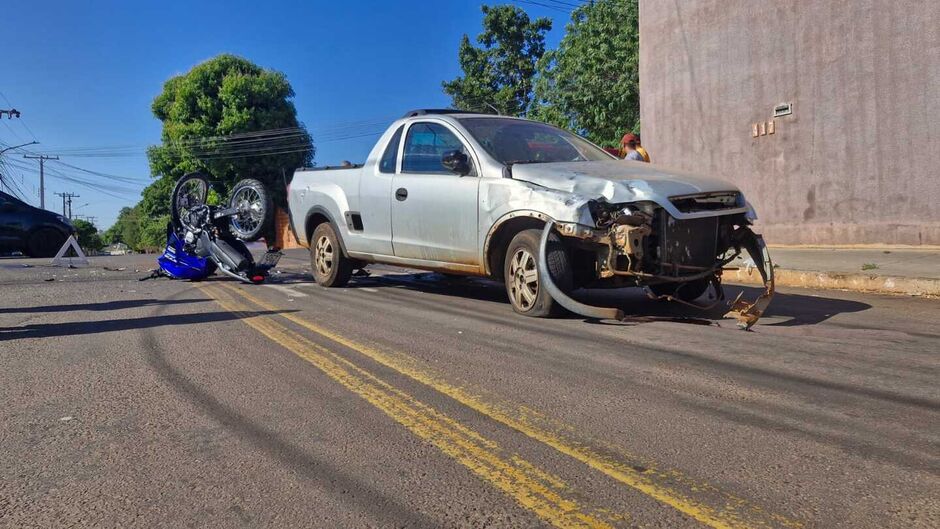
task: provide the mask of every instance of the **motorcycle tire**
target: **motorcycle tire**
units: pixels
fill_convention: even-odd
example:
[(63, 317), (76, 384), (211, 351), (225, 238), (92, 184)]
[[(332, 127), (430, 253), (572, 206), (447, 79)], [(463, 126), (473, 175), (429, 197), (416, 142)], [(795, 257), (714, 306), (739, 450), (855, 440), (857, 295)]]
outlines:
[(174, 227), (181, 230), (197, 231), (199, 227), (190, 222), (189, 213), (194, 207), (206, 205), (209, 196), (210, 184), (208, 178), (205, 174), (196, 172), (185, 175), (178, 181), (171, 196), (171, 217)]
[(274, 211), (272, 198), (269, 192), (260, 181), (253, 179), (243, 179), (234, 186), (230, 195), (229, 207), (238, 209), (239, 213), (230, 217), (230, 233), (239, 239), (250, 242), (255, 241), (263, 237), (272, 223)]

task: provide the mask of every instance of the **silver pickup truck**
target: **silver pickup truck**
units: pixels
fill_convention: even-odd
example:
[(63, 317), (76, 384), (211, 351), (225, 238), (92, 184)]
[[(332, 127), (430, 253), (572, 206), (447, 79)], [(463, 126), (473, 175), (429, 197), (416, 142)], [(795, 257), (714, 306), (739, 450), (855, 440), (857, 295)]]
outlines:
[(353, 271), (373, 263), (387, 263), (457, 275), (484, 276), (503, 281), (513, 308), (521, 314), (540, 317), (556, 314), (562, 308), (593, 318), (621, 318), (619, 311), (583, 305), (569, 295), (578, 288), (645, 286), (654, 297), (691, 303), (713, 286), (721, 300), (721, 271), (744, 250), (764, 279), (765, 291), (754, 303), (736, 299), (729, 312), (747, 329), (758, 319), (773, 295), (773, 268), (762, 239), (748, 228), (756, 216), (740, 191), (727, 182), (618, 159), (578, 135), (541, 123), (523, 119), (446, 110), (417, 110), (394, 122), (375, 145), (364, 164), (296, 170), (287, 192), (291, 221), (299, 241), (309, 245), (314, 279), (324, 287), (345, 286)]

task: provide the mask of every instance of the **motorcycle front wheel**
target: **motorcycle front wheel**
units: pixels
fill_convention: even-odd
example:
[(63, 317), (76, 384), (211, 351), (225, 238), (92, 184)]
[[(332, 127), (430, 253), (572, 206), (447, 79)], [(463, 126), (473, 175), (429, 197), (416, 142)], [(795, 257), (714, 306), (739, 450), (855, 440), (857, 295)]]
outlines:
[(205, 208), (209, 193), (210, 185), (207, 176), (198, 172), (185, 175), (178, 181), (173, 191), (171, 199), (171, 218), (175, 227), (191, 231), (197, 231), (201, 228), (198, 217), (201, 209)]
[(270, 194), (260, 181), (253, 179), (245, 179), (238, 182), (232, 189), (229, 207), (236, 209), (238, 213), (232, 216), (230, 222), (231, 233), (239, 239), (251, 242), (263, 237), (273, 218), (273, 202)]

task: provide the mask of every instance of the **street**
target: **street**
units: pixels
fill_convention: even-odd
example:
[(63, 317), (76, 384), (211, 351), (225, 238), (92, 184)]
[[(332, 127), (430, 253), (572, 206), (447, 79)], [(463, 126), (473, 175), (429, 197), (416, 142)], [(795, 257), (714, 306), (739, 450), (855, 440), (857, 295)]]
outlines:
[[(651, 300), (638, 290), (588, 292), (580, 299), (624, 309), (625, 322), (591, 322), (575, 316), (547, 321), (515, 315), (499, 283), (377, 266), (342, 289), (322, 289), (311, 281), (306, 251), (288, 251), (269, 285), (244, 285), (219, 276), (197, 283), (161, 279), (140, 282), (154, 256), (97, 257), (88, 269), (51, 268), (46, 260), (0, 259), (0, 517), (1, 527), (772, 527), (940, 527), (940, 303), (937, 299), (783, 288), (753, 332), (738, 331), (717, 306), (709, 312)], [(731, 299), (744, 287), (726, 286)]]

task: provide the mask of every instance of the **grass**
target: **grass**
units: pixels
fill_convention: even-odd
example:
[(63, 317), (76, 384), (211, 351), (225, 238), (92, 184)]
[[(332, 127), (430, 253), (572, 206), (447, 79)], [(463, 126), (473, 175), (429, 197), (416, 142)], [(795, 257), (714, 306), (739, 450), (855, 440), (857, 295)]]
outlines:
[(861, 270), (865, 271), (878, 269), (879, 267), (877, 264), (873, 263), (866, 263), (862, 265)]

